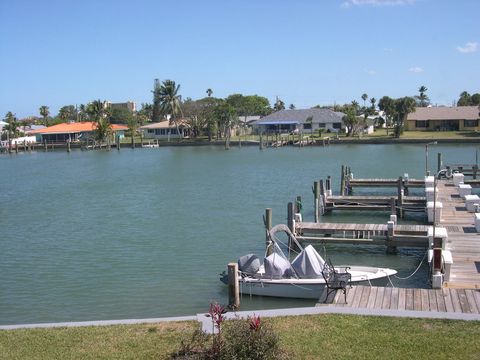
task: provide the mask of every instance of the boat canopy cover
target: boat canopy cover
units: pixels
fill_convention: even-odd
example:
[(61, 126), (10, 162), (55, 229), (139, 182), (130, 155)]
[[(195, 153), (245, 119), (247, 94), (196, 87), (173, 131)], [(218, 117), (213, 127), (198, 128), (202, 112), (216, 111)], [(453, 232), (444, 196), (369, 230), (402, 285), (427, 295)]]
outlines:
[(290, 277), (294, 276), (294, 272), (292, 270), (290, 262), (283, 256), (275, 252), (270, 255), (264, 259), (265, 276), (271, 278), (281, 278)]
[(254, 254), (250, 254), (242, 256), (238, 260), (238, 268), (241, 272), (249, 274), (253, 274), (257, 273), (261, 265), (259, 258)]
[(312, 245), (308, 245), (302, 250), (292, 262), (292, 267), (300, 278), (314, 278), (321, 277), (322, 275), (323, 266), (325, 262), (318, 252), (315, 249)]

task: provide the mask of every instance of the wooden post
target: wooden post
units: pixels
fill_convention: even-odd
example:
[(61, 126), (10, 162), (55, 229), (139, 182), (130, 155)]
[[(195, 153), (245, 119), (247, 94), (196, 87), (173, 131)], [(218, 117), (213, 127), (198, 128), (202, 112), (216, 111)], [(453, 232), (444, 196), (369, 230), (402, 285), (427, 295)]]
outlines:
[(302, 209), (302, 201), (301, 196), (297, 196), (296, 198), (295, 205), (295, 213), (301, 213)]
[(291, 202), (289, 202), (287, 206), (287, 225), (292, 233), (295, 234), (294, 227), (294, 204)]
[(393, 245), (394, 235), (394, 227), (395, 225), (394, 221), (388, 221), (387, 224), (387, 252), (388, 254), (392, 254), (396, 253), (396, 246)]
[(398, 194), (397, 209), (396, 214), (401, 218), (403, 218), (403, 208), (402, 210), (403, 204), (403, 193), (404, 195), (403, 188), (403, 178), (401, 175), (398, 179), (397, 184), (397, 196)]
[(345, 195), (345, 167), (343, 164), (341, 167), (341, 176), (340, 191), (340, 195), (343, 196)]
[(48, 145), (46, 141), (47, 140), (44, 140), (44, 144), (45, 152), (49, 151), (48, 150)]
[(329, 176), (327, 176), (326, 182), (325, 182), (327, 194), (330, 195), (331, 187), (331, 177)]
[(437, 174), (439, 173), (442, 168), (442, 155), (441, 153), (437, 153)]
[(319, 221), (319, 203), (320, 187), (320, 183), (319, 181), (315, 181), (312, 190), (314, 194), (314, 219), (315, 223), (318, 223)]
[(240, 305), (239, 286), (238, 267), (238, 263), (228, 263), (228, 277), (229, 299), (229, 309), (238, 309)]
[(71, 147), (70, 141), (71, 140), (67, 140), (67, 152), (70, 153), (71, 152), (71, 148), (70, 145)]
[(392, 197), (390, 200), (391, 211), (391, 215), (396, 215), (396, 202), (395, 198)]
[(27, 148), (26, 141), (27, 140), (24, 140), (23, 145), (24, 152), (26, 152), (26, 146)]
[(265, 211), (264, 220), (265, 230), (266, 240), (265, 238), (266, 244), (266, 250), (267, 256), (271, 254), (273, 251), (272, 247), (270, 245), (269, 247), (270, 243), (269, 231), (272, 227), (272, 209), (268, 207)]
[(15, 153), (18, 154), (18, 142), (19, 141), (15, 142)]

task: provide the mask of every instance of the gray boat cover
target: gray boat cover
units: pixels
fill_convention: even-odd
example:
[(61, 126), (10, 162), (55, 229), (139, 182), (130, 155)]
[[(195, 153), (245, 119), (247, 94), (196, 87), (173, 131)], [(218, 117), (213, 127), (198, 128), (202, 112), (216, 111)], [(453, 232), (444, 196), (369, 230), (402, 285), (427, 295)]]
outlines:
[(275, 252), (270, 255), (264, 259), (264, 264), (265, 276), (271, 278), (280, 278), (291, 277), (295, 274), (292, 270), (290, 262), (283, 256)]
[(303, 249), (291, 263), (292, 267), (300, 278), (315, 278), (322, 277), (321, 273), (323, 269), (324, 261), (322, 257), (318, 253), (312, 245), (308, 245)]
[(261, 264), (259, 258), (254, 254), (249, 254), (243, 256), (238, 259), (238, 268), (241, 272), (249, 274), (253, 274), (257, 273), (259, 269)]

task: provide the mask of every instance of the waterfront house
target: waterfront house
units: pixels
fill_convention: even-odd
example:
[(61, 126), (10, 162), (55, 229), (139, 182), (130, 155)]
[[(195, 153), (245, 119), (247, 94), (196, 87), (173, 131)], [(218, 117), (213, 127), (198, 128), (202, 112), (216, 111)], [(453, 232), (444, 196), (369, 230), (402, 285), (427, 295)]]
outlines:
[[(30, 135), (35, 135), (37, 139), (37, 142), (58, 143), (65, 143), (69, 141), (73, 142), (85, 140), (92, 137), (96, 127), (96, 122), (72, 122), (70, 123), (62, 123), (29, 132)], [(113, 130), (115, 136), (122, 138), (124, 137), (124, 132), (128, 129), (127, 125), (111, 124), (112, 132)]]
[(160, 122), (148, 124), (140, 127), (139, 130), (143, 132), (143, 137), (146, 139), (162, 139), (179, 138), (183, 138), (188, 137), (190, 133), (190, 129), (186, 121), (180, 120), (178, 122), (178, 134), (177, 132), (177, 128), (174, 123), (170, 123), (169, 120), (165, 120)]
[(259, 133), (282, 133), (299, 132), (308, 133), (317, 131), (323, 128), (325, 132), (338, 132), (345, 128), (342, 119), (344, 114), (340, 112), (336, 112), (329, 109), (324, 109), (315, 108), (311, 109), (281, 110), (266, 116), (254, 123), (254, 129)]
[(406, 130), (424, 130), (447, 131), (476, 131), (480, 130), (479, 124), (480, 116), (480, 110), (478, 106), (460, 106), (456, 107), (417, 107), (415, 112), (409, 114), (406, 123)]

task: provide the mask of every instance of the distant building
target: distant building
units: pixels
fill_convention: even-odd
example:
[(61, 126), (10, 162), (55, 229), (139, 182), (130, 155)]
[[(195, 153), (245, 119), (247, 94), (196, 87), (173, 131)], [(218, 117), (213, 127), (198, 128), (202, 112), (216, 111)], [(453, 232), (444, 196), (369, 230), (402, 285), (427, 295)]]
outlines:
[(257, 121), (255, 121), (253, 125), (257, 132), (279, 133), (292, 132), (303, 132), (305, 133), (318, 131), (319, 129), (323, 129), (327, 132), (338, 132), (345, 128), (342, 119), (344, 114), (340, 112), (335, 112), (329, 109), (322, 109), (315, 108), (311, 109), (304, 109), (282, 110), (266, 116)]
[(122, 108), (130, 110), (132, 113), (136, 111), (136, 106), (135, 102), (131, 101), (128, 101), (124, 103), (115, 103), (107, 102), (107, 106), (113, 109), (117, 108), (118, 109)]
[(423, 130), (446, 131), (458, 131), (479, 130), (480, 110), (478, 106), (461, 106), (457, 107), (417, 107), (415, 112), (408, 114), (406, 125), (406, 130)]
[[(92, 135), (95, 130), (96, 124), (95, 122), (78, 122), (74, 123), (63, 123), (32, 131), (29, 132), (30, 135), (36, 135), (37, 142), (58, 143), (64, 143), (68, 141), (72, 142), (84, 140)], [(116, 136), (124, 137), (124, 132), (129, 128), (123, 125), (112, 124), (111, 127)]]
[(167, 120), (142, 126), (139, 128), (143, 133), (144, 138), (149, 139), (160, 139), (179, 138), (183, 138), (188, 137), (190, 133), (190, 129), (185, 121), (179, 120), (178, 133), (175, 124), (171, 123)]

